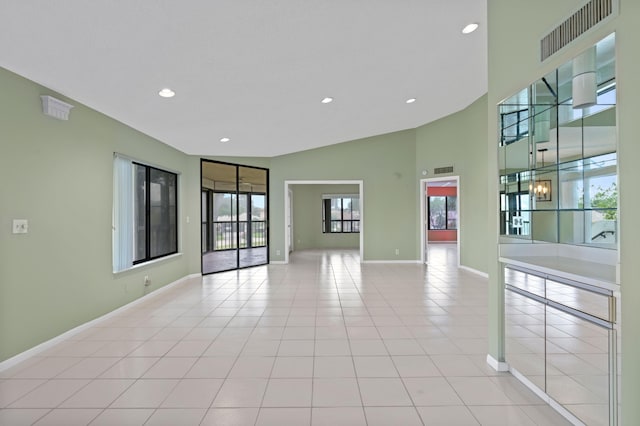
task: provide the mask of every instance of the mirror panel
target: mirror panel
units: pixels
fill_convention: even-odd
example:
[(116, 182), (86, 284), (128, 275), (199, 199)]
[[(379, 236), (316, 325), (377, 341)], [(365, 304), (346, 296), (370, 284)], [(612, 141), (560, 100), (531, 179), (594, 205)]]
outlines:
[(617, 246), (617, 164), (615, 54), (615, 35), (612, 34), (584, 52), (506, 100), (498, 106), (500, 124), (499, 151), (501, 236), (510, 237), (502, 242), (519, 242), (513, 240), (540, 242), (556, 242), (612, 248)]

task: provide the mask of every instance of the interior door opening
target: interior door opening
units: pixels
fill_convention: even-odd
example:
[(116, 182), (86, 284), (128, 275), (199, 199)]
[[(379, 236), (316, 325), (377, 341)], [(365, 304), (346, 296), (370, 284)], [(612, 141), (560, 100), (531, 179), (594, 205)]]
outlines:
[(420, 183), (421, 229), (421, 259), (424, 264), (435, 264), (452, 263), (459, 268), (460, 264), (460, 238), (461, 232), (459, 210), (460, 203), (459, 176), (449, 176), (440, 178), (422, 179)]

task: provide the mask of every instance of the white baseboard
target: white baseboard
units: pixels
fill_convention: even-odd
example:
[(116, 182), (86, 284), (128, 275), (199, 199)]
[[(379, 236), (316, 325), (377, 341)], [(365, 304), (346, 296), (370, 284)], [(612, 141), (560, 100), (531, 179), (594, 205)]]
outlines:
[(419, 260), (365, 260), (360, 263), (377, 264), (418, 264), (423, 263)]
[(481, 276), (488, 279), (489, 277), (490, 276), (486, 273), (469, 267), (468, 266), (460, 265), (459, 268), (473, 273)]
[(196, 273), (188, 275), (155, 290), (116, 309), (88, 322), (82, 324), (59, 335), (12, 357), (4, 361), (0, 362), (0, 372), (6, 370), (31, 357), (36, 355), (73, 336), (95, 325), (105, 321), (147, 300), (157, 296), (189, 279), (200, 277), (202, 273)]
[(496, 360), (494, 357), (489, 354), (488, 353), (486, 360), (487, 364), (492, 367), (495, 371), (501, 372), (505, 372), (509, 371), (509, 365), (505, 362)]
[(287, 264), (287, 262), (283, 261), (270, 261), (269, 264), (280, 265)]

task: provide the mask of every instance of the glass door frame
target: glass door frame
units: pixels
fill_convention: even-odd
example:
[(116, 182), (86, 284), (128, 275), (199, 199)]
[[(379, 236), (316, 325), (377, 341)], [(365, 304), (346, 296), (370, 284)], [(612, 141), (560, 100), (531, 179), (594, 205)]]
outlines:
[[(269, 251), (270, 232), (269, 225), (269, 205), (270, 201), (269, 190), (269, 168), (245, 165), (201, 158), (200, 165), (200, 233), (201, 269), (202, 275), (241, 269), (268, 264), (270, 260)], [(214, 204), (212, 197), (219, 193), (231, 194), (232, 203), (236, 203), (232, 207), (231, 219), (233, 223), (231, 227), (235, 229), (235, 247), (230, 248), (236, 252), (235, 267), (221, 270), (209, 271), (204, 271), (204, 254), (221, 250), (215, 250)], [(256, 222), (264, 222), (264, 230), (266, 237), (263, 244), (256, 247), (248, 247), (248, 242), (253, 240), (253, 235), (248, 236), (244, 247), (240, 247), (240, 225), (244, 223), (248, 233), (252, 231), (251, 227), (253, 220), (249, 216), (252, 212), (252, 195), (261, 195), (265, 197), (264, 208), (266, 215), (265, 219)], [(203, 186), (204, 170), (204, 163), (209, 163), (235, 167), (235, 191), (229, 190), (216, 190)], [(265, 190), (256, 192), (240, 190), (240, 172), (241, 168), (261, 170), (265, 172)], [(266, 262), (262, 263), (242, 266), (240, 250), (245, 249), (259, 248), (264, 246), (266, 254)], [(241, 195), (245, 195), (247, 220), (240, 220), (240, 203)], [(207, 229), (207, 251), (203, 251), (204, 244), (203, 237), (203, 227)], [(206, 202), (206, 218), (202, 217), (205, 206)], [(206, 192), (206, 200), (202, 197)]]

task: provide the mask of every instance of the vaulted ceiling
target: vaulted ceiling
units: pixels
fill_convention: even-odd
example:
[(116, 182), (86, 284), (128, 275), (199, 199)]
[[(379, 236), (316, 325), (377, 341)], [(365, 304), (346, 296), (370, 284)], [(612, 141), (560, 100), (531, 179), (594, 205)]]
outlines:
[[(486, 0), (62, 0), (58, 1), (4, 0), (0, 3), (0, 66), (76, 100), (190, 155), (217, 155), (274, 156), (415, 127), (463, 109), (487, 91)], [(479, 30), (464, 36), (460, 30), (470, 22), (480, 23)], [(158, 96), (159, 90), (170, 87), (176, 94), (171, 99)], [(333, 97), (333, 102), (322, 104), (324, 97)]]

